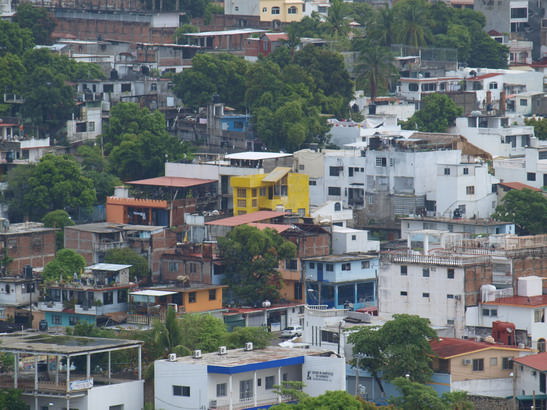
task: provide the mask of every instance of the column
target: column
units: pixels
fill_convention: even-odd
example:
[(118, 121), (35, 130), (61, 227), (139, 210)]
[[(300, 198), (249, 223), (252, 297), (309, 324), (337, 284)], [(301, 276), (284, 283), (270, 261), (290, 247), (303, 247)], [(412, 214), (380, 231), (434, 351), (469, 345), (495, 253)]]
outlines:
[[(354, 285), (354, 299), (353, 304), (354, 302), (354, 308), (357, 309), (357, 303), (359, 303), (358, 292), (358, 285), (356, 282)], [(365, 305), (364, 301), (363, 304), (364, 305)]]
[(110, 385), (111, 375), (111, 351), (108, 351), (108, 381)]
[[(281, 367), (278, 368), (277, 384), (280, 385), (281, 385)], [(278, 403), (281, 403), (282, 396), (279, 394), (277, 396)]]
[(335, 285), (334, 288), (334, 304), (333, 302), (334, 308), (336, 308), (338, 307), (339, 300), (338, 299), (338, 285)]
[(55, 384), (58, 385), (59, 383), (59, 373), (60, 357), (58, 354), (56, 357), (56, 361), (55, 378)]
[(229, 390), (229, 410), (232, 410), (233, 408), (233, 390), (232, 377), (233, 377), (230, 373), (229, 378), (228, 388)]
[(142, 378), (142, 347), (140, 344), (138, 347), (138, 380), (141, 380)]
[(91, 356), (89, 352), (86, 356), (86, 379), (90, 380), (91, 367), (91, 363), (90, 358)]
[(34, 387), (35, 393), (38, 389), (38, 357), (36, 354), (34, 357)]
[[(66, 361), (66, 371), (67, 373), (66, 386), (67, 394), (70, 390), (70, 356), (67, 356)], [(69, 407), (66, 408), (69, 409)], [(68, 398), (67, 401), (68, 403)]]
[(257, 376), (256, 369), (253, 373), (253, 394), (254, 406), (256, 409), (257, 405)]
[(14, 358), (14, 388), (18, 388), (18, 384), (19, 366), (19, 353), (15, 353)]

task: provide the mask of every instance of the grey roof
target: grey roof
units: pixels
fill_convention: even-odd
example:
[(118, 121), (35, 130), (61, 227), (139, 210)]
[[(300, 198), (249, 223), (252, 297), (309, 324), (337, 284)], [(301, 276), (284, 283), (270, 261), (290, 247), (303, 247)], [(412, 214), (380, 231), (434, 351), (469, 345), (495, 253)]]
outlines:
[(102, 222), (98, 223), (93, 223), (76, 225), (70, 226), (66, 226), (65, 229), (71, 229), (90, 232), (97, 233), (106, 233), (124, 231), (160, 231), (166, 229), (164, 226), (135, 225), (127, 224), (120, 224), (108, 222)]
[(97, 263), (97, 264), (87, 267), (87, 268), (92, 270), (107, 271), (116, 272), (121, 270), (124, 269), (132, 267), (133, 265), (118, 264), (104, 263)]

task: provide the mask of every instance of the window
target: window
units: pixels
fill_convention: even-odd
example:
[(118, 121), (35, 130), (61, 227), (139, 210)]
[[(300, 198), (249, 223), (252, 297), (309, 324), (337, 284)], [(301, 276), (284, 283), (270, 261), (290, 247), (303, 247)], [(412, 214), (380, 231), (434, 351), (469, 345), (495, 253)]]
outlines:
[(192, 273), (196, 273), (197, 271), (197, 264), (193, 263), (189, 263), (189, 272)]
[(294, 6), (292, 6), (288, 8), (288, 14), (297, 14), (297, 8)]
[(448, 269), (447, 272), (447, 278), (450, 279), (454, 279), (455, 272), (454, 269)]
[(528, 105), (528, 101), (525, 99), (519, 99), (519, 102), (520, 106), (526, 106)]
[(341, 194), (341, 188), (339, 187), (328, 187), (328, 195), (335, 196), (340, 196)]
[(400, 272), (401, 276), (407, 276), (408, 272), (408, 267), (406, 265), (402, 265), (401, 267), (400, 265)]
[(278, 7), (272, 7), (271, 12), (272, 15), (279, 15), (280, 13), (280, 8)]
[(484, 369), (484, 359), (473, 359), (473, 371), (483, 371)]
[(408, 292), (407, 294), (407, 291), (401, 291), (400, 294), (402, 296), (407, 296)]
[(370, 261), (361, 261), (361, 268), (364, 269), (369, 269), (370, 267)]
[(302, 282), (294, 282), (294, 297), (297, 301), (298, 300), (302, 299), (302, 291), (303, 289)]
[(340, 175), (343, 171), (343, 167), (335, 167), (331, 166), (330, 168), (329, 166), (329, 175), (332, 176), (340, 176)]
[(266, 13), (268, 9), (265, 7), (262, 9), (263, 14), (264, 13)]
[(351, 263), (343, 263), (341, 267), (342, 269), (342, 271), (350, 271), (351, 269)]
[(424, 268), (422, 271), (423, 277), (428, 277), (430, 276), (430, 272), (429, 268)]
[(539, 389), (541, 393), (545, 393), (546, 391), (546, 374), (542, 372), (541, 371), (540, 376)]
[(326, 271), (328, 271), (332, 272), (334, 270), (333, 268), (333, 264), (327, 263), (326, 266)]
[(296, 259), (289, 259), (285, 261), (285, 266), (287, 270), (297, 270), (298, 268), (298, 264)]
[(254, 187), (251, 191), (251, 193), (252, 197), (256, 197), (257, 195), (257, 189), (255, 188)]
[(9, 249), (17, 249), (18, 244), (17, 239), (8, 239), (8, 241), (7, 245)]
[(188, 296), (189, 298), (189, 303), (195, 303), (196, 301), (196, 292), (189, 292)]
[(190, 397), (190, 386), (182, 386), (174, 385), (172, 386), (173, 390), (173, 395), (175, 396), (179, 396)]
[(495, 82), (491, 82), (489, 85), (489, 89), (497, 89), (498, 87), (497, 83)]
[(32, 237), (32, 247), (33, 249), (38, 250), (42, 249), (43, 245), (43, 238), (40, 236), (34, 236), (36, 237)]
[(237, 196), (243, 198), (247, 197), (246, 196), (246, 189), (244, 188), (238, 188), (237, 191)]
[(513, 361), (512, 357), (505, 357), (503, 358), (502, 359), (502, 369), (507, 370), (513, 369)]
[(254, 380), (251, 379), (247, 380), (241, 380), (240, 383), (240, 400), (247, 400), (252, 399), (253, 395), (253, 381)]
[(216, 385), (216, 396), (219, 397), (223, 397), (227, 396), (227, 384), (225, 383), (220, 383)]
[(211, 301), (216, 300), (217, 296), (217, 290), (215, 289), (210, 289), (209, 292), (209, 300)]
[(113, 292), (109, 291), (111, 292), (104, 292), (103, 295), (103, 305), (106, 305), (113, 304)]
[(125, 83), (121, 84), (121, 92), (130, 92), (131, 90), (131, 83)]
[(377, 157), (376, 160), (376, 166), (379, 167), (386, 167), (387, 165), (387, 159), (384, 157)]
[(124, 410), (124, 404), (118, 404), (120, 405), (115, 405), (109, 406), (109, 410)]
[(311, 262), (309, 264), (309, 268), (311, 269), (315, 269), (315, 263)]
[(78, 317), (76, 316), (69, 316), (69, 325), (71, 326), (75, 326), (79, 321)]
[(237, 202), (237, 206), (242, 208), (246, 207), (246, 200), (239, 199)]
[(157, 91), (157, 83), (151, 83), (150, 88), (151, 86), (151, 91)]
[(259, 189), (259, 195), (262, 196), (266, 196), (266, 188), (263, 187)]
[(104, 84), (103, 87), (103, 91), (104, 93), (113, 92), (113, 84)]
[(419, 85), (416, 83), (409, 83), (408, 86), (409, 91), (418, 91), (419, 89)]
[(496, 317), (497, 315), (497, 309), (482, 309), (482, 314), (483, 316), (487, 316)]
[(455, 321), (454, 319), (447, 319), (447, 325), (454, 325)]
[(356, 236), (357, 235), (352, 235), (351, 239), (353, 240), (351, 241), (355, 241), (357, 239)]
[(493, 357), (494, 358), (490, 358), (490, 366), (493, 367), (497, 366), (497, 358)]
[(298, 167), (299, 170), (305, 170), (305, 165), (303, 164), (299, 164)]
[(545, 322), (545, 320), (544, 309), (536, 309), (534, 312), (534, 322), (538, 323), (542, 322), (541, 323)]
[(177, 262), (169, 262), (168, 264), (168, 268), (169, 272), (178, 272), (179, 268), (179, 263)]
[(318, 183), (314, 180), (309, 180), (309, 185), (312, 186), (316, 186), (317, 184)]
[(539, 352), (545, 352), (546, 350), (546, 342), (544, 338), (539, 338), (537, 344), (537, 348)]
[(118, 292), (117, 299), (118, 303), (127, 303), (128, 296), (128, 292), (127, 289), (119, 289)]
[(536, 181), (536, 173), (528, 172), (527, 175), (527, 180), (530, 181)]
[(444, 168), (444, 175), (450, 175), (450, 168)]
[(469, 173), (469, 168), (465, 167), (464, 169), (463, 167), (463, 175), (468, 175)]
[(265, 379), (265, 388), (266, 390), (270, 390), (274, 388), (275, 382), (275, 376), (266, 376)]
[(423, 294), (422, 292), (422, 297), (424, 298), (428, 298), (430, 297), (430, 293), (426, 292), (424, 292)]
[(338, 343), (339, 341), (339, 334), (336, 332), (328, 331), (323, 331), (325, 330), (321, 331), (321, 342)]
[(466, 194), (469, 195), (474, 195), (475, 193), (475, 187), (473, 186), (467, 186), (466, 189)]
[(453, 299), (454, 297), (454, 295), (452, 294), (447, 294), (447, 299)]
[(527, 17), (527, 9), (526, 7), (523, 7), (519, 8), (511, 8), (511, 18), (514, 19), (526, 19)]
[(424, 91), (435, 91), (436, 89), (436, 84), (434, 83), (425, 83), (421, 85), (421, 90)]
[(61, 315), (53, 315), (52, 318), (52, 322), (53, 324), (57, 324), (60, 325), (61, 323)]

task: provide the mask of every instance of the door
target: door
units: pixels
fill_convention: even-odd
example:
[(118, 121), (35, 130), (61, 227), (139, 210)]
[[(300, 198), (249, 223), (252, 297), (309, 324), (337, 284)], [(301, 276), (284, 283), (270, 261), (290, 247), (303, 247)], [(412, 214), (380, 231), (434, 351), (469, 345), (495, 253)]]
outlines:
[(322, 263), (318, 263), (317, 266), (317, 280), (320, 282), (324, 281), (323, 280), (323, 265)]

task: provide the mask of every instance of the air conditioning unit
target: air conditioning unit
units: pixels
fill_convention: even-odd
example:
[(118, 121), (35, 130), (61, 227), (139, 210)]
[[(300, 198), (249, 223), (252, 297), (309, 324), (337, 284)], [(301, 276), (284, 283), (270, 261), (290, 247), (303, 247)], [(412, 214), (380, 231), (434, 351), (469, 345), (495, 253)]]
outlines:
[(210, 400), (209, 407), (209, 409), (216, 409), (217, 407), (217, 400)]
[(219, 349), (218, 354), (221, 355), (225, 355), (227, 354), (227, 350), (226, 346), (220, 346)]
[(436, 267), (430, 267), (430, 271), (436, 271)]
[(168, 361), (172, 362), (176, 361), (177, 357), (178, 356), (174, 353), (170, 353), (168, 356)]
[(243, 350), (248, 351), (252, 351), (253, 349), (253, 343), (251, 342), (247, 342), (245, 345), (245, 349)]
[(467, 366), (471, 364), (473, 362), (469, 359), (463, 359), (462, 363), (463, 363), (464, 366)]
[(194, 350), (193, 354), (193, 358), (195, 359), (199, 359), (202, 357), (202, 353), (201, 350)]

